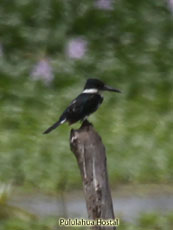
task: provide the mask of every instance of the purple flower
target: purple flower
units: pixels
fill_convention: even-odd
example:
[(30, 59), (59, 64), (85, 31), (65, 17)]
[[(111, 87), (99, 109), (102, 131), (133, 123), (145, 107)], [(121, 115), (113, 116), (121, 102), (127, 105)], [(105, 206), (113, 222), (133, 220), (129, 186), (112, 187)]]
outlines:
[(113, 1), (111, 0), (97, 0), (96, 3), (96, 7), (100, 9), (111, 10), (113, 9)]
[(172, 13), (173, 11), (173, 0), (168, 0), (168, 4), (171, 11)]
[(87, 49), (87, 41), (81, 38), (76, 38), (71, 40), (70, 40), (67, 45), (67, 55), (71, 58), (78, 59), (82, 58), (85, 54)]
[(54, 79), (53, 70), (47, 59), (43, 59), (41, 60), (36, 64), (31, 73), (31, 78), (34, 80), (41, 80), (39, 79), (43, 80), (44, 83), (48, 85), (48, 84)]

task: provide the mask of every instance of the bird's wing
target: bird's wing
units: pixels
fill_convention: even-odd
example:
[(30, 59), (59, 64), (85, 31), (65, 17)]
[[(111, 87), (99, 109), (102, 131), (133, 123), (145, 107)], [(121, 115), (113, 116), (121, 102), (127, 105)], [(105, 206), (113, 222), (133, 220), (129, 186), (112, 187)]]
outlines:
[(70, 112), (82, 112), (83, 109), (87, 106), (93, 104), (93, 99), (97, 96), (93, 94), (87, 94), (87, 97), (86, 94), (80, 94), (77, 98), (73, 100), (67, 109)]
[(97, 110), (98, 105), (102, 103), (103, 100), (101, 96), (97, 94), (81, 94), (76, 98), (74, 99), (64, 112), (61, 117), (60, 120), (65, 119), (65, 118), (71, 122), (69, 123), (72, 123), (82, 119), (86, 116), (93, 112)]
[(77, 98), (74, 99), (66, 109), (62, 115), (61, 118), (63, 118), (65, 114), (67, 117), (67, 115), (72, 114), (76, 114), (81, 112), (82, 110), (82, 105), (85, 104), (85, 99), (84, 101), (81, 93)]

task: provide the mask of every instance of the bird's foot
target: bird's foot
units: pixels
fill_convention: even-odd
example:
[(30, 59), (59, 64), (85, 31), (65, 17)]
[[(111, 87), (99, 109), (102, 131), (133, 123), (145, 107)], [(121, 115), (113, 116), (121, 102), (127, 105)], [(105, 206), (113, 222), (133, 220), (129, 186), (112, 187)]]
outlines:
[(83, 120), (81, 128), (82, 127), (87, 127), (85, 126), (89, 127), (87, 126), (93, 126), (92, 123), (91, 123), (86, 119), (84, 120)]

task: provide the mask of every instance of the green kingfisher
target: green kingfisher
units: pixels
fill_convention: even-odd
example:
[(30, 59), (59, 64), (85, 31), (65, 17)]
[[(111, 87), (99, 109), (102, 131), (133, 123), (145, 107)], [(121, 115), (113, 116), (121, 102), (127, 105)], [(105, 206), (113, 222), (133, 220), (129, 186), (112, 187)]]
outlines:
[(92, 79), (92, 78), (87, 80), (83, 90), (82, 93), (77, 96), (65, 110), (60, 117), (58, 121), (51, 126), (46, 130), (45, 129), (44, 134), (46, 134), (50, 132), (56, 128), (60, 125), (66, 122), (68, 122), (70, 125), (78, 121), (82, 121), (86, 119), (89, 115), (96, 111), (103, 101), (103, 97), (100, 93), (103, 91), (109, 91), (116, 92), (120, 93), (121, 91), (119, 89), (113, 88), (105, 84), (101, 81), (97, 79)]

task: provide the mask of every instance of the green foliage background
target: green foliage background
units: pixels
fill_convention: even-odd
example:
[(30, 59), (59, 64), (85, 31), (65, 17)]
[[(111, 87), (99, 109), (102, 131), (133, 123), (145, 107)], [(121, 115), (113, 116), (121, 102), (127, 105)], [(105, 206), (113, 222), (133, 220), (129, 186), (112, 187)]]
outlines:
[[(165, 1), (146, 0), (146, 1), (129, 0), (114, 1), (114, 10), (102, 10), (94, 7), (93, 1), (75, 0), (62, 1), (52, 0), (48, 1), (42, 0), (17, 0), (13, 1), (3, 0), (0, 5), (0, 42), (3, 47), (3, 54), (0, 58), (0, 163), (0, 182), (10, 183), (28, 188), (39, 188), (45, 191), (57, 191), (81, 188), (81, 181), (75, 158), (69, 148), (69, 134), (71, 128), (67, 125), (63, 125), (49, 135), (42, 135), (43, 131), (56, 120), (63, 110), (76, 95), (81, 91), (87, 77), (98, 77), (108, 84), (121, 89), (123, 93), (121, 95), (117, 94), (105, 93), (105, 101), (96, 114), (92, 115), (90, 119), (101, 136), (106, 147), (107, 151), (108, 164), (111, 187), (123, 183), (172, 183), (173, 175), (173, 156), (172, 152), (173, 128), (173, 67), (172, 63), (173, 51), (173, 29), (172, 16)], [(49, 86), (40, 81), (33, 81), (30, 76), (34, 65), (45, 57), (49, 59), (54, 71), (55, 79)], [(78, 60), (69, 58), (66, 52), (66, 47), (70, 38), (83, 37), (88, 41), (88, 49), (85, 56)]]

